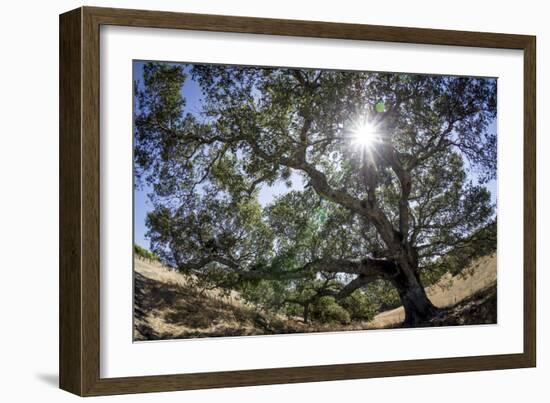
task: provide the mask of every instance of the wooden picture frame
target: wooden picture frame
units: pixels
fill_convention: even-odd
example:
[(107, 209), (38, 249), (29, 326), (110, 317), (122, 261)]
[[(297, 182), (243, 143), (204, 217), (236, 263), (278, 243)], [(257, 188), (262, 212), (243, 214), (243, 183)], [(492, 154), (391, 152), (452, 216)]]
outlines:
[[(317, 22), (101, 8), (82, 7), (60, 15), (60, 303), (60, 388), (81, 396), (103, 395), (319, 381), (533, 367), (536, 363), (536, 289), (535, 284), (536, 252), (535, 91), (536, 85), (535, 70), (535, 36)], [(523, 353), (511, 354), (332, 365), (115, 378), (100, 378), (100, 291), (99, 264), (100, 227), (99, 116), (100, 27), (107, 25), (309, 37), (524, 50), (524, 168), (524, 262)]]

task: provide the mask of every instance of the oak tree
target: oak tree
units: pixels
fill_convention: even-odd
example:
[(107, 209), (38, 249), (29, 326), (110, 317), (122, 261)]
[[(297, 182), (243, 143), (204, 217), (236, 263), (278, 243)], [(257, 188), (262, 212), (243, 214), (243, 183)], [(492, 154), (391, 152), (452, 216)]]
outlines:
[[(305, 69), (150, 63), (144, 65), (142, 81), (135, 85), (136, 107), (134, 130), (136, 186), (150, 185), (153, 209), (147, 218), (152, 250), (171, 265), (218, 286), (231, 288), (268, 281), (274, 286), (264, 293), (267, 305), (278, 306), (294, 299), (306, 309), (324, 297), (349, 307), (358, 290), (368, 290), (369, 284), (382, 280), (396, 289), (406, 314), (405, 326), (416, 326), (438, 312), (425, 293), (420, 274), (432, 269), (437, 259), (472, 240), (471, 235), (494, 220), (494, 207), (486, 183), (496, 177), (496, 134), (493, 129), (496, 112), (496, 80), (487, 78)], [(262, 207), (259, 201), (259, 191), (282, 181), (290, 188)], [(193, 111), (187, 111), (184, 87), (191, 78), (200, 88), (202, 99), (193, 101)]]

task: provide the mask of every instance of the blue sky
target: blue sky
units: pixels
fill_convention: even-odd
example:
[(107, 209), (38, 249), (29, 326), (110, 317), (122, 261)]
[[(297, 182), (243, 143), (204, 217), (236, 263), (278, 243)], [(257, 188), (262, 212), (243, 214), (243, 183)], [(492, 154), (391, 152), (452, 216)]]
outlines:
[[(153, 208), (147, 196), (152, 190), (149, 186), (144, 186), (143, 189), (134, 189), (134, 243), (148, 249), (149, 247), (149, 242), (146, 236), (147, 229), (145, 223), (147, 213)], [(271, 187), (266, 185), (261, 188), (259, 192), (259, 202), (263, 207), (273, 200), (275, 196), (280, 195), (294, 189), (299, 190), (303, 188), (301, 177), (294, 173), (291, 177), (293, 187), (289, 188), (282, 182), (277, 182)], [(199, 85), (188, 76), (182, 90), (187, 102), (183, 113), (188, 113), (197, 114), (201, 96)], [(133, 66), (133, 75), (134, 79), (141, 83), (142, 69), (145, 62), (141, 61), (134, 61)]]
[[(146, 236), (147, 229), (145, 223), (147, 213), (152, 210), (152, 206), (146, 195), (152, 191), (147, 185), (140, 189), (134, 189), (134, 243), (143, 247), (149, 249), (149, 241)], [(277, 196), (283, 194), (291, 190), (299, 190), (303, 188), (302, 177), (297, 174), (291, 174), (292, 185), (289, 189), (282, 181), (276, 183), (272, 186), (265, 185), (260, 188), (259, 195), (259, 203), (264, 206), (271, 202)], [(201, 101), (201, 94), (199, 85), (189, 76), (181, 90), (187, 102), (184, 111), (186, 113), (198, 114)], [(138, 81), (138, 85), (142, 85), (142, 73), (143, 65), (147, 62), (141, 61), (134, 61), (133, 66), (133, 75), (134, 81)], [(496, 203), (497, 185), (495, 179), (486, 185), (491, 194), (492, 201)], [(496, 131), (496, 123), (494, 122), (489, 128), (490, 131)]]
[[(149, 242), (146, 238), (147, 229), (145, 225), (145, 221), (147, 214), (152, 208), (147, 196), (152, 190), (149, 186), (145, 186), (141, 189), (134, 189), (134, 243), (149, 249)], [(196, 106), (200, 104), (200, 86), (189, 77), (186, 81), (182, 89), (182, 93), (184, 93), (187, 104), (184, 113), (197, 113)], [(138, 82), (138, 85), (142, 86), (143, 65), (147, 62), (134, 60), (133, 65), (133, 80)]]

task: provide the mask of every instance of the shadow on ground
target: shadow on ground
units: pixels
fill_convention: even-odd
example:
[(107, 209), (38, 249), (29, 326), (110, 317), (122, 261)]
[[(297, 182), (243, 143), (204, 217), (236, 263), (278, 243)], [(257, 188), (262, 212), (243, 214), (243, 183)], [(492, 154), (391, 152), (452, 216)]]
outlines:
[(43, 382), (44, 383), (52, 387), (58, 388), (59, 386), (59, 377), (57, 373), (38, 373), (40, 374), (35, 374), (36, 378)]
[[(295, 318), (289, 318), (256, 309), (234, 296), (225, 296), (221, 290), (213, 291), (201, 291), (190, 277), (158, 265), (137, 259), (135, 267), (134, 336), (135, 341), (211, 337), (243, 336), (252, 335), (302, 333), (390, 328), (402, 327), (404, 314), (403, 307), (380, 313), (372, 322), (358, 322), (347, 325), (317, 324), (306, 324)], [(476, 273), (465, 278), (451, 277), (444, 279), (429, 291), (430, 299), (441, 308), (438, 315), (419, 327), (493, 324), (497, 322), (496, 258), (491, 256), (484, 258), (483, 263)]]
[(290, 331), (275, 320), (266, 320), (264, 316), (250, 308), (242, 305), (236, 305), (221, 298), (213, 298), (205, 295), (191, 285), (161, 283), (136, 272), (134, 278), (135, 283), (134, 306), (135, 340), (151, 340), (198, 337), (235, 336), (240, 335), (270, 333)]

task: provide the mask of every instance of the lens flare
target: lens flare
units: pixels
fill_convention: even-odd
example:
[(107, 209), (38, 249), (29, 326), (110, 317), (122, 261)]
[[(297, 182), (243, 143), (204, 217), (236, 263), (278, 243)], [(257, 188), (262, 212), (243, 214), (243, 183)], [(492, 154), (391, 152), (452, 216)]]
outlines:
[(354, 141), (358, 144), (362, 146), (367, 147), (371, 146), (376, 140), (376, 128), (371, 124), (367, 122), (361, 122), (353, 131)]

